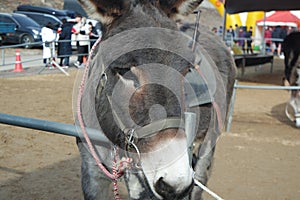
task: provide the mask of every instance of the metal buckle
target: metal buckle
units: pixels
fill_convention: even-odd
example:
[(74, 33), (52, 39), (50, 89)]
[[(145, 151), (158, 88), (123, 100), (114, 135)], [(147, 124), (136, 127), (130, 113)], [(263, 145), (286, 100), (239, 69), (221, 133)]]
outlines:
[(135, 129), (130, 129), (127, 133), (127, 141), (129, 145), (132, 144), (134, 144), (134, 137)]
[(141, 168), (140, 162), (141, 158), (140, 152), (137, 146), (135, 145), (134, 140), (135, 138), (134, 137), (135, 129), (131, 129), (127, 132), (127, 136), (126, 138), (127, 140), (126, 149), (125, 153), (127, 157), (131, 157), (128, 154), (132, 148), (133, 148), (138, 156), (138, 160), (137, 162), (133, 162), (135, 163), (135, 167), (139, 169)]

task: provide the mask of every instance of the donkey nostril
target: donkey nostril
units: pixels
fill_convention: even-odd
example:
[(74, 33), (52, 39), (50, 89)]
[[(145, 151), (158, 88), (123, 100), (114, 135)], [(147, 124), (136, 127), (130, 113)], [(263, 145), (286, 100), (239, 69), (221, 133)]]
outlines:
[(167, 183), (163, 180), (163, 176), (162, 178), (161, 176), (155, 184), (155, 188), (156, 192), (162, 196), (163, 197), (165, 197), (173, 193), (174, 195), (174, 189)]
[(163, 177), (160, 177), (156, 183), (155, 182), (154, 188), (155, 186), (155, 191), (162, 197), (165, 199), (171, 199), (175, 200), (177, 199), (181, 199), (191, 192), (192, 188), (193, 190), (193, 184), (194, 186), (193, 180), (190, 185), (183, 189), (179, 191), (176, 191), (176, 188), (173, 187), (166, 182), (164, 181)]

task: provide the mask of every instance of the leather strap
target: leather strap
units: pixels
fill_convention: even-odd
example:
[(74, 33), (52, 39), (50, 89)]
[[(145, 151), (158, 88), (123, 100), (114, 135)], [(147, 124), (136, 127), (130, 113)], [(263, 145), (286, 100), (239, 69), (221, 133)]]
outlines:
[(149, 124), (142, 127), (138, 129), (131, 128), (126, 127), (115, 111), (116, 110), (112, 109), (112, 101), (111, 97), (107, 95), (108, 100), (111, 106), (112, 112), (116, 121), (116, 122), (121, 130), (126, 134), (131, 130), (133, 130), (134, 129), (133, 134), (134, 137), (139, 139), (140, 138), (144, 138), (152, 136), (158, 132), (166, 129), (173, 128), (178, 128), (185, 129), (184, 121), (183, 119), (174, 117), (175, 118), (167, 118), (152, 122)]
[(151, 122), (151, 123), (147, 125), (142, 127), (143, 128), (137, 129), (134, 133), (134, 137), (139, 138), (144, 138), (153, 136), (156, 133), (163, 130), (171, 128), (179, 128), (184, 129), (184, 120), (180, 118), (166, 118), (157, 121)]

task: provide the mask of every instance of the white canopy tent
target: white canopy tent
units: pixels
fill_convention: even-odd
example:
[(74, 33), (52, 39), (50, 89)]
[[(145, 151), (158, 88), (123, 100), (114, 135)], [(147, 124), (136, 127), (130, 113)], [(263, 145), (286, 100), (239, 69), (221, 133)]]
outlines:
[[(273, 11), (277, 11), (282, 10), (280, 11), (293, 10), (300, 10), (300, 0), (241, 0), (226, 0), (225, 3), (225, 9), (227, 13), (232, 14), (244, 12), (259, 11), (266, 11), (264, 12)], [(262, 28), (263, 26), (262, 34), (265, 30), (266, 24), (266, 14), (265, 16), (262, 23), (263, 23)], [(264, 34), (263, 34), (262, 39), (263, 37), (263, 43), (262, 41), (263, 47), (263, 54), (265, 53), (265, 49)]]
[(290, 11), (276, 11), (271, 15), (265, 18), (265, 20), (263, 19), (257, 21), (257, 25), (260, 26), (286, 26), (298, 28), (300, 24), (300, 20), (297, 16), (293, 15)]

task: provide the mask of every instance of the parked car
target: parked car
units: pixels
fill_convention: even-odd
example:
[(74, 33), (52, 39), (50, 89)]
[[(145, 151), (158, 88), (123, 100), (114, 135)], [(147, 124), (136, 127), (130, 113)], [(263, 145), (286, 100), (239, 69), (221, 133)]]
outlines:
[[(24, 5), (19, 5), (15, 11), (13, 12), (24, 12), (39, 13), (43, 13), (47, 14), (52, 15), (61, 20), (64, 18), (65, 18), (69, 21), (67, 22), (75, 23), (76, 12), (71, 10), (61, 10), (48, 7), (38, 6), (34, 6), (27, 4), (22, 4)], [(96, 20), (95, 20), (87, 18), (87, 23), (90, 22), (92, 22), (93, 26), (96, 26), (97, 23), (100, 23)]]
[(31, 12), (23, 11), (19, 11), (15, 10), (14, 13), (16, 13), (23, 14), (32, 19), (36, 22), (42, 27), (43, 27), (50, 22), (52, 23), (54, 30), (58, 30), (61, 27), (62, 23), (60, 19), (52, 15), (47, 14), (43, 13)]
[(2, 40), (4, 40), (7, 34), (8, 35), (14, 33), (16, 28), (14, 23), (10, 23), (0, 22), (0, 45), (2, 45)]
[(75, 18), (76, 14), (76, 12), (75, 11), (67, 10), (61, 10), (48, 7), (38, 6), (34, 6), (27, 4), (22, 4), (24, 5), (20, 5), (17, 7), (17, 11), (37, 12), (40, 13), (50, 14), (55, 16), (61, 20), (64, 18), (68, 19), (71, 18)]
[(40, 36), (41, 28), (39, 24), (38, 24), (33, 20), (25, 15), (21, 14), (13, 13), (12, 14), (6, 13), (0, 13), (0, 22), (5, 23), (14, 23), (16, 28), (15, 27), (15, 32), (10, 33), (6, 34), (5, 38), (3, 39), (3, 43), (7, 43), (18, 44), (27, 43), (29, 44), (25, 46), (25, 48), (29, 48), (33, 46), (41, 46), (41, 44), (31, 44), (29, 43), (38, 42), (42, 42), (41, 35)]

